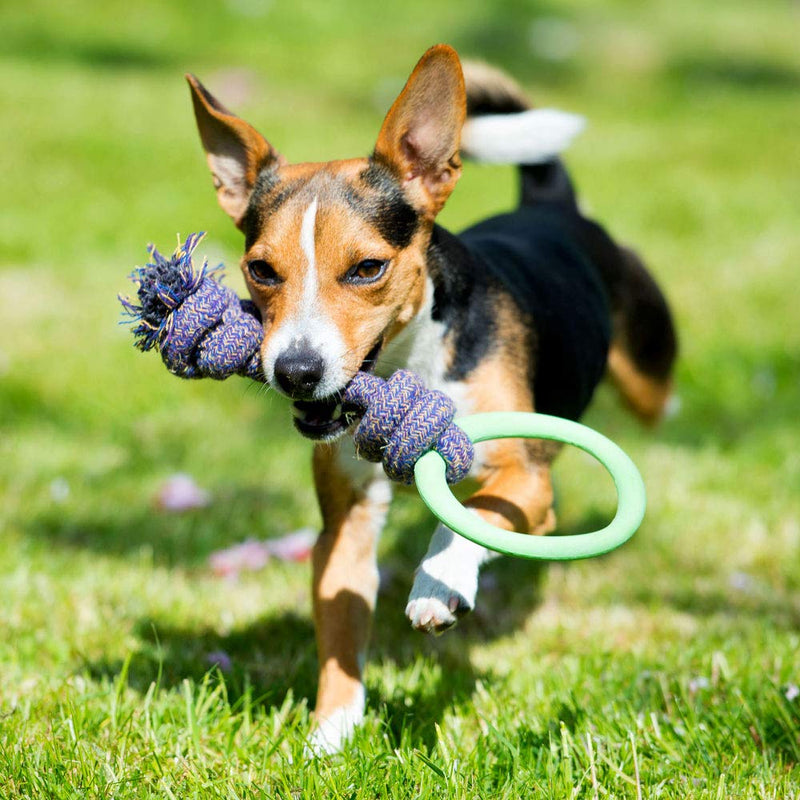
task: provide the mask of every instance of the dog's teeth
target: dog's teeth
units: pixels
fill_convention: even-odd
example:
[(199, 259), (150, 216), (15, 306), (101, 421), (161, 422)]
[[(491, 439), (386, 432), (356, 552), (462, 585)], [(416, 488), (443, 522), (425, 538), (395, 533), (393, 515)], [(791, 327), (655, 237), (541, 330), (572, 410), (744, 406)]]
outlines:
[(332, 419), (335, 420), (341, 417), (343, 409), (341, 404), (337, 404), (332, 414)]
[(307, 416), (307, 412), (301, 409), (294, 405), (292, 405), (292, 412), (295, 417), (301, 420), (305, 420)]

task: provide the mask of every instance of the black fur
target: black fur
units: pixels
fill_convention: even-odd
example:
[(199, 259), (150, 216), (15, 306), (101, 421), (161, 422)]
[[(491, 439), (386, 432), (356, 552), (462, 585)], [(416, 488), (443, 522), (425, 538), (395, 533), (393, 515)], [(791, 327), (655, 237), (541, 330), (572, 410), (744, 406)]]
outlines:
[(540, 164), (523, 165), (519, 168), (520, 184), (520, 205), (529, 205), (543, 201), (563, 203), (573, 209), (577, 209), (577, 203), (574, 188), (569, 175), (560, 159), (556, 158)]
[(434, 320), (444, 322), (445, 330), (454, 336), (453, 360), (446, 374), (448, 380), (463, 380), (480, 362), (492, 347), (496, 326), (491, 281), (484, 264), (475, 258), (459, 239), (439, 226), (434, 226), (427, 254), (428, 271), (434, 286), (432, 316)]
[(259, 172), (245, 212), (239, 225), (245, 236), (245, 247), (249, 248), (258, 237), (264, 222), (265, 217), (279, 208), (297, 188), (294, 184), (282, 184), (275, 168), (267, 168)]
[[(371, 161), (369, 166), (360, 174), (365, 190), (362, 194), (343, 180), (334, 184), (333, 195), (347, 203), (361, 216), (371, 224), (390, 245), (399, 249), (407, 248), (418, 229), (419, 221), (417, 214), (405, 199), (393, 173), (379, 163)], [(245, 245), (248, 249), (257, 238), (268, 215), (275, 212), (294, 194), (308, 184), (301, 182), (281, 183), (275, 170), (270, 168), (262, 171), (258, 176), (240, 227), (245, 234)]]
[(394, 174), (387, 168), (375, 160), (371, 160), (368, 168), (361, 173), (360, 177), (367, 188), (377, 193), (376, 196), (367, 195), (354, 200), (358, 209), (379, 232), (390, 245), (399, 249), (407, 248), (419, 226), (419, 220), (416, 213), (406, 200)]
[(670, 375), (678, 350), (677, 338), (670, 310), (664, 297), (654, 280), (634, 253), (617, 245), (599, 224), (583, 218), (583, 224), (577, 227), (576, 232), (581, 247), (585, 249), (596, 266), (608, 293), (612, 310), (621, 320), (621, 331), (626, 349), (639, 370), (645, 374), (658, 379), (665, 379)]
[(463, 379), (493, 347), (497, 333), (494, 311), (498, 294), (502, 292), (515, 303), (529, 332), (531, 373), (530, 378), (537, 411), (573, 419), (579, 418), (591, 399), (596, 386), (604, 374), (611, 335), (610, 310), (603, 280), (587, 249), (582, 246), (582, 227), (588, 223), (578, 214), (567, 214), (561, 204), (539, 203), (482, 222), (455, 237), (436, 227), (429, 252), (429, 269), (435, 287), (433, 315), (454, 335), (454, 359), (448, 379)]

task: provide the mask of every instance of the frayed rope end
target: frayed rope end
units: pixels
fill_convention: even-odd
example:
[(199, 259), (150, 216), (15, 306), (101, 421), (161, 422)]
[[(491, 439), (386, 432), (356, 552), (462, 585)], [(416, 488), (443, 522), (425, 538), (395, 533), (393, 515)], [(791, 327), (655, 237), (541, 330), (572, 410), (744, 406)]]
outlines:
[(166, 259), (152, 243), (147, 248), (151, 262), (134, 270), (129, 277), (138, 287), (137, 292), (138, 304), (128, 296), (118, 295), (124, 313), (130, 319), (122, 319), (123, 324), (136, 324), (132, 331), (135, 337), (135, 346), (144, 352), (159, 346), (169, 337), (172, 320), (172, 311), (197, 290), (205, 278), (222, 270), (222, 265), (210, 269), (205, 258), (200, 269), (195, 268), (192, 259), (192, 254), (206, 232), (198, 232), (189, 235), (183, 243), (179, 244), (171, 257)]

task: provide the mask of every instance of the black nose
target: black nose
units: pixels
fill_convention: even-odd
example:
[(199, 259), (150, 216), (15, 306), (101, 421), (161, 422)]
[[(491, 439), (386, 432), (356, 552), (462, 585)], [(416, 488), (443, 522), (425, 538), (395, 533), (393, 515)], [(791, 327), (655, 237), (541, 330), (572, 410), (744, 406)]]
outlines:
[(274, 363), (274, 372), (275, 378), (280, 387), (291, 397), (297, 399), (305, 399), (312, 393), (322, 378), (324, 370), (324, 362), (319, 354), (307, 347), (289, 349), (280, 354)]

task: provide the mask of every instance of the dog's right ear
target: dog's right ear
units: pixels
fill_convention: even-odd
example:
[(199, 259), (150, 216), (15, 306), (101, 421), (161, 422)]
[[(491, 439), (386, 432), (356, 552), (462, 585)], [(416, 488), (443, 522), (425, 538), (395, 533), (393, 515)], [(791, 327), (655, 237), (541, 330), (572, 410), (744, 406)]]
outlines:
[(219, 204), (226, 213), (240, 226), (258, 175), (263, 169), (282, 164), (284, 160), (253, 127), (227, 110), (193, 75), (187, 73), (186, 77), (190, 86), (196, 121), (216, 190)]

